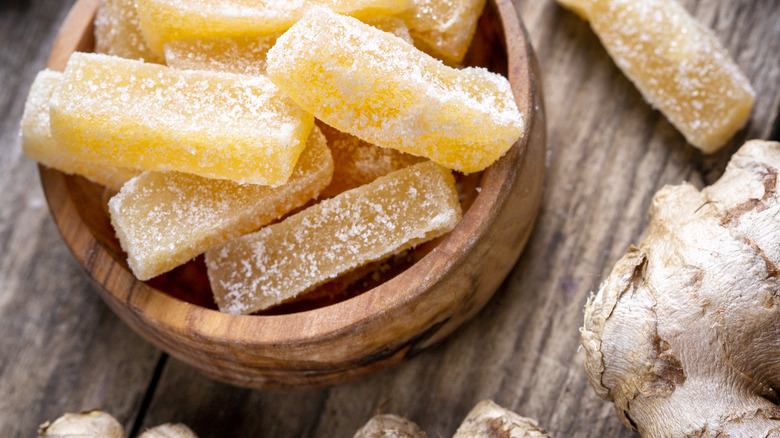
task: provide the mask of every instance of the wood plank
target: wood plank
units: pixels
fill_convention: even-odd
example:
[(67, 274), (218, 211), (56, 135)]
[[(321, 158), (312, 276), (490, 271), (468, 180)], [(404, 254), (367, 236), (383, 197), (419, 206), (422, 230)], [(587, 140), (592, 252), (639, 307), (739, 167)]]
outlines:
[(67, 411), (77, 411), (99, 407), (109, 410), (128, 426), (134, 422), (151, 375), (160, 353), (120, 323), (101, 301), (83, 271), (72, 258), (50, 216), (40, 186), (36, 164), (22, 154), (18, 138), (19, 124), (27, 92), (36, 73), (44, 67), (56, 31), (73, 1), (4, 2), (0, 9), (0, 164), (0, 349), (0, 425), (3, 437), (33, 437), (39, 424), (57, 417)]

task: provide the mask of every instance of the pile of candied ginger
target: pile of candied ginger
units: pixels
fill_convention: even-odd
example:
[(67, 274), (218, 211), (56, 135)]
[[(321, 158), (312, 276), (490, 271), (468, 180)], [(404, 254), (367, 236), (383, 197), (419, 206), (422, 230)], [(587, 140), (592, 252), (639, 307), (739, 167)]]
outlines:
[(141, 280), (152, 279), (204, 253), (208, 276), (219, 310), (244, 315), (287, 302), (338, 276), (453, 230), (462, 214), (453, 171), (468, 173), (484, 170), (502, 156), (520, 137), (525, 127), (506, 78), (481, 68), (458, 68), (473, 37), (485, 0), (299, 0), (295, 1), (199, 0), (102, 0), (95, 22), (95, 53), (73, 53), (63, 72), (44, 70), (34, 79), (21, 125), (23, 151), (42, 164), (70, 174), (79, 174), (116, 192), (107, 203), (111, 221), (134, 275)]

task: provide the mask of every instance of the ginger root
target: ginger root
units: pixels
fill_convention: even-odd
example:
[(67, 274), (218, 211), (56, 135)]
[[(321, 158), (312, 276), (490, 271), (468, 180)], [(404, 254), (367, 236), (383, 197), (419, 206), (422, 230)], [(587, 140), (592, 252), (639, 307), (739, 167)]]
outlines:
[[(519, 438), (547, 438), (546, 432), (540, 428), (534, 420), (526, 418), (504, 408), (489, 400), (485, 400), (478, 403), (469, 413), (452, 438), (475, 438), (496, 437)], [(414, 423), (402, 417), (384, 414), (375, 416), (355, 434), (353, 438), (426, 438), (427, 434)]]
[(485, 400), (478, 403), (469, 413), (452, 438), (473, 438), (496, 437), (521, 438), (544, 438), (548, 436), (544, 430), (539, 427), (536, 421), (519, 415), (500, 406), (489, 400)]
[[(52, 422), (46, 422), (39, 427), (38, 433), (39, 438), (125, 438), (125, 431), (121, 423), (110, 414), (101, 410), (93, 410), (85, 412), (64, 414)], [(186, 425), (166, 423), (147, 430), (138, 436), (138, 438), (198, 438)]]
[(427, 436), (417, 424), (405, 418), (396, 415), (388, 414), (381, 414), (375, 416), (360, 429), (356, 433), (353, 438), (426, 438)]
[(41, 425), (38, 431), (39, 437), (74, 438), (125, 438), (124, 428), (112, 415), (100, 410), (92, 410), (87, 412), (75, 413), (67, 413), (61, 416), (52, 422), (47, 422)]
[(765, 437), (780, 436), (780, 278), (780, 207), (777, 190), (777, 176), (780, 171), (780, 142), (749, 141), (734, 155), (720, 181), (700, 191), (689, 184), (662, 188), (651, 203), (649, 230), (639, 247), (631, 247), (587, 305), (582, 337), (587, 376), (599, 396), (614, 402), (621, 420), (644, 437), (699, 436)]

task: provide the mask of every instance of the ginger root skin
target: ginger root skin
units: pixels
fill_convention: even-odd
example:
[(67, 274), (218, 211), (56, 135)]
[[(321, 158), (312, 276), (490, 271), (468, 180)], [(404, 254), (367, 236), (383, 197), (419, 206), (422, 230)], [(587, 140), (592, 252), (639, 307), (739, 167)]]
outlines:
[(178, 423), (176, 424), (166, 423), (147, 430), (138, 436), (138, 438), (197, 438), (196, 434), (188, 427), (186, 425)]
[[(519, 415), (502, 407), (490, 400), (482, 400), (467, 415), (452, 438), (485, 438), (489, 437), (514, 438), (544, 438), (548, 437), (545, 431), (539, 427), (536, 421)], [(426, 434), (417, 424), (401, 416), (383, 414), (375, 416), (355, 434), (353, 438), (427, 438)]]
[(94, 410), (80, 413), (67, 413), (61, 416), (52, 422), (46, 422), (39, 427), (38, 434), (39, 437), (65, 438), (124, 438), (125, 434), (123, 426), (112, 415), (100, 410)]
[(599, 397), (613, 401), (622, 422), (645, 437), (695, 436), (707, 437), (724, 436), (757, 437), (780, 436), (780, 204), (776, 187), (780, 168), (780, 143), (754, 140), (746, 143), (732, 158), (721, 179), (700, 191), (689, 184), (663, 187), (654, 197), (650, 211), (650, 224), (645, 237), (638, 247), (631, 247), (586, 306), (584, 326), (581, 330), (587, 376)]
[(355, 433), (354, 438), (427, 438), (425, 432), (415, 423), (405, 418), (391, 414), (381, 414), (373, 417), (360, 429)]
[(521, 416), (489, 400), (485, 400), (480, 402), (472, 409), (456, 432), (453, 438), (473, 438), (496, 437), (519, 438), (544, 438), (548, 437), (547, 433), (539, 427), (535, 420)]

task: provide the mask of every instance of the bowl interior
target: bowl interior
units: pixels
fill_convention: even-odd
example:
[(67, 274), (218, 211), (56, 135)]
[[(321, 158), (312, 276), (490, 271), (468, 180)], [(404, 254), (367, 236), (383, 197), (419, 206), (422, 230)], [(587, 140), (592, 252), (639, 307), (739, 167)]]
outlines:
[[(372, 263), (325, 284), (298, 300), (258, 313), (264, 315), (282, 315), (322, 308), (354, 297), (374, 288), (403, 273), (427, 254), (443, 240), (445, 236), (380, 262)], [(79, 218), (103, 250), (109, 254), (117, 266), (129, 272), (125, 254), (115, 236), (105, 204), (114, 193), (77, 175), (62, 175), (68, 197), (76, 205)], [(202, 255), (186, 264), (146, 282), (150, 288), (186, 302), (208, 309), (216, 310)], [(507, 76), (507, 52), (504, 32), (496, 5), (489, 1), (482, 15), (471, 47), (464, 60), (464, 65), (483, 67)], [(466, 175), (455, 173), (465, 217), (476, 197), (489, 195), (479, 193), (479, 189), (490, 170), (484, 172)], [(81, 51), (92, 51), (94, 43), (91, 20), (82, 20), (84, 26), (74, 47)], [(55, 58), (61, 66), (49, 64), (51, 68), (63, 67), (67, 57)], [(85, 12), (89, 15), (89, 6), (94, 6), (95, 0), (86, 1)], [(93, 267), (84, 266), (94, 276)], [(48, 197), (50, 193), (43, 185)], [(452, 233), (460, 232), (457, 227)], [(90, 13), (94, 17), (94, 7)]]

